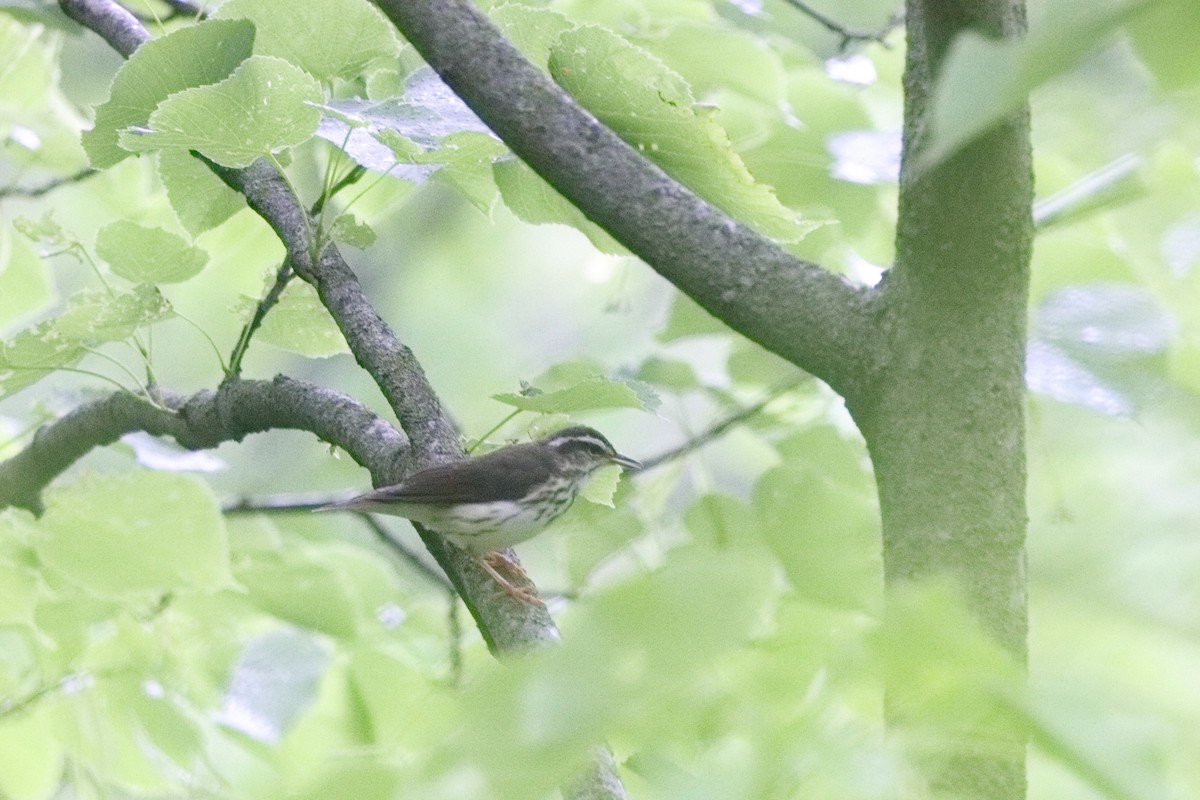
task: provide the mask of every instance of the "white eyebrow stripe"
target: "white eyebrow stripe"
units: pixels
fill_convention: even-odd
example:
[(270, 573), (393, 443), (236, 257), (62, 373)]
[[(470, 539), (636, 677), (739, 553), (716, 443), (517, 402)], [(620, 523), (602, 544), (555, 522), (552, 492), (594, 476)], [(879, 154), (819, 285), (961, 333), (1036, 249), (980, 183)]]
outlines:
[(610, 445), (603, 441), (595, 437), (589, 436), (572, 436), (550, 441), (550, 446), (557, 448), (562, 446), (569, 442), (574, 443), (586, 442), (592, 444), (606, 452), (610, 449)]

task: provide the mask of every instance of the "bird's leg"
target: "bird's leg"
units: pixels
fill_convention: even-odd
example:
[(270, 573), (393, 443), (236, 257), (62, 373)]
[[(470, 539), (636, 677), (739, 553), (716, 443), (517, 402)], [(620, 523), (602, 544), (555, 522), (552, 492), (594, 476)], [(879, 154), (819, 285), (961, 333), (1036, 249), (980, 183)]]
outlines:
[(530, 588), (523, 586), (515, 586), (501, 574), (497, 567), (502, 568), (512, 576), (531, 584), (527, 574), (521, 566), (499, 551), (492, 551), (485, 554), (480, 561), (483, 567), (493, 578), (504, 592), (515, 599), (533, 605), (545, 605)]

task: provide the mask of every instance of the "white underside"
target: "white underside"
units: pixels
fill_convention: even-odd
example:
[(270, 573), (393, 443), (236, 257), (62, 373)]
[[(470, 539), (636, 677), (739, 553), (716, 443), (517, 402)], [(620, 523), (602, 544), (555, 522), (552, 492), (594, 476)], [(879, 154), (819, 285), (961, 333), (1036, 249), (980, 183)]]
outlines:
[(449, 523), (441, 509), (420, 515), (412, 514), (409, 518), (424, 524), (440, 533), (456, 545), (476, 553), (484, 553), (513, 546), (534, 537), (566, 510), (567, 506), (562, 506), (558, 514), (550, 515), (545, 507), (537, 509), (510, 501), (496, 501), (484, 503), (463, 504), (455, 507), (453, 521)]

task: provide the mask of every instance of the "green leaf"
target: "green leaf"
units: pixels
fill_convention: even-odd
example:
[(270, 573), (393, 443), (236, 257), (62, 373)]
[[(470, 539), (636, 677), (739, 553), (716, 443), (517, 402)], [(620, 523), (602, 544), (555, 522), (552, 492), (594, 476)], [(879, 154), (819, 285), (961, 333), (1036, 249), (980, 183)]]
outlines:
[(1067, 402), (1076, 403), (1103, 413), (1126, 417), (1162, 392), (1166, 376), (1165, 354), (1176, 336), (1177, 326), (1149, 292), (1132, 283), (1095, 282), (1090, 284), (1070, 286), (1048, 295), (1036, 309), (1027, 357), (1026, 380), (1030, 390)]
[(245, 207), (244, 197), (221, 181), (202, 162), (184, 150), (168, 149), (158, 153), (159, 176), (165, 187), (172, 207), (181, 224), (193, 237), (218, 226)]
[[(466, 716), (472, 723), (462, 728), (462, 747), (471, 754), (471, 767), (483, 769), (500, 796), (542, 796), (557, 783), (596, 741), (618, 732), (636, 737), (648, 725), (690, 736), (728, 719), (705, 715), (716, 682), (727, 680), (729, 661), (753, 636), (772, 592), (772, 566), (762, 554), (740, 549), (715, 550), (699, 547), (677, 549), (668, 554), (662, 568), (599, 592), (571, 615), (571, 635), (565, 636), (561, 646), (542, 650), (504, 670), (495, 670), (468, 688)], [(513, 763), (523, 767), (514, 775)]]
[(57, 247), (73, 240), (57, 222), (54, 218), (53, 210), (46, 210), (40, 220), (36, 220), (26, 217), (16, 217), (12, 223), (14, 228), (30, 240), (44, 245)]
[(140, 327), (168, 318), (172, 313), (171, 306), (157, 288), (149, 285), (139, 285), (130, 293), (108, 293), (96, 291), (80, 292), (72, 297), (66, 311), (53, 321), (53, 333), (70, 341), (87, 343), (124, 340)]
[(47, 271), (41, 260), (27, 242), (0, 229), (0, 329), (42, 311), (51, 301), (53, 297)]
[(756, 530), (759, 526), (757, 515), (746, 502), (730, 496), (712, 493), (701, 497), (684, 513), (684, 522), (694, 541), (707, 546), (724, 548), (734, 543), (747, 541), (747, 532)]
[(491, 168), (494, 162), (511, 156), (510, 152), (429, 67), (423, 65), (407, 77), (402, 97), (373, 102), (354, 99), (327, 102), (318, 134), (345, 152), (359, 164), (374, 171), (419, 184), (433, 177), (460, 190), (481, 211), (489, 213), (496, 199), (497, 191)]
[(359, 249), (366, 249), (375, 243), (377, 236), (369, 224), (361, 222), (352, 214), (342, 214), (335, 219), (331, 227), (330, 233), (334, 239)]
[(7, 797), (52, 797), (61, 785), (63, 770), (70, 751), (62, 737), (58, 718), (35, 708), (34, 713), (0, 715), (0, 751), (5, 752), (5, 758), (0, 760), (0, 791)]
[(103, 291), (83, 291), (73, 296), (62, 314), (21, 332), (0, 346), (0, 396), (7, 396), (35, 383), (61, 367), (74, 367), (86, 354), (85, 346), (102, 342), (120, 342), (141, 327), (167, 318), (175, 312), (160, 291), (151, 285), (141, 284), (130, 293), (107, 293)]
[(302, 144), (317, 131), (323, 94), (317, 81), (302, 70), (281, 59), (264, 56), (254, 56), (241, 63), (230, 77), (218, 83), (177, 92), (162, 102), (150, 117), (148, 126), (133, 126), (123, 129), (118, 136), (120, 145), (135, 152), (166, 148), (194, 149), (223, 166), (234, 168), (246, 167), (259, 157)]
[(219, 508), (208, 486), (204, 482), (176, 474), (140, 471), (121, 475), (92, 475), (66, 485), (57, 485), (47, 492), (47, 508), (33, 546), (42, 561), (65, 578), (98, 595), (112, 597), (149, 592), (156, 593), (198, 589), (213, 590), (230, 584), (226, 535)]
[(699, 388), (699, 380), (692, 366), (684, 361), (652, 356), (644, 361), (639, 367), (636, 378), (650, 384), (667, 388), (678, 392)]
[[(311, 357), (327, 357), (347, 352), (344, 337), (310, 284), (293, 282), (284, 291), (277, 305), (269, 311), (256, 337), (281, 349)], [(241, 308), (248, 317), (257, 301), (245, 297)]]
[(667, 343), (691, 336), (705, 336), (717, 334), (726, 335), (730, 333), (730, 329), (689, 297), (681, 293), (677, 293), (672, 304), (669, 318), (665, 327), (657, 336), (660, 342)]
[(112, 293), (85, 291), (72, 296), (64, 312), (58, 317), (22, 331), (0, 347), (0, 395), (9, 395), (35, 383), (58, 368), (73, 367), (86, 355), (85, 345), (99, 342), (124, 340), (140, 327), (169, 317), (173, 310), (155, 286), (140, 285), (131, 293)]
[(848, 487), (785, 466), (767, 472), (755, 488), (754, 499), (761, 518), (757, 527), (785, 570), (796, 591), (815, 601), (837, 607), (855, 609), (874, 609), (877, 604), (877, 594), (882, 578), (882, 569), (878, 554), (879, 522), (870, 487)]
[(1162, 88), (1169, 90), (1193, 86), (1200, 81), (1200, 49), (1194, 47), (1190, 37), (1180, 35), (1181, 31), (1200, 31), (1200, 5), (1193, 0), (1160, 0), (1128, 26), (1130, 37), (1138, 56), (1151, 71)]
[(165, 36), (151, 40), (139, 47), (117, 73), (113, 81), (110, 99), (97, 109), (95, 127), (83, 135), (83, 144), (92, 165), (100, 169), (111, 167), (131, 154), (118, 145), (118, 132), (133, 127), (145, 127), (157, 106), (171, 95), (192, 87), (202, 86), (224, 80), (251, 54), (255, 33), (253, 25), (244, 21), (211, 20), (196, 25), (181, 28)]
[(796, 242), (817, 226), (800, 220), (799, 215), (779, 202), (770, 186), (756, 182), (733, 147), (714, 110), (698, 104), (685, 80), (654, 56), (606, 29), (588, 26), (564, 32), (550, 52), (549, 69), (554, 79), (584, 106), (650, 160), (737, 219), (780, 241)]
[(1029, 726), (1031, 743), (1088, 783), (1104, 796), (1129, 800), (1153, 800), (1171, 796), (1172, 792), (1161, 768), (1162, 753), (1146, 735), (1147, 725), (1158, 727), (1164, 722), (1160, 719), (1138, 721), (1123, 705), (1128, 702), (1127, 694), (1113, 686), (1086, 684), (1077, 677), (1069, 683), (1049, 687), (1044, 681), (1032, 688), (1031, 695), (1013, 704), (1018, 717)]
[(146, 681), (140, 674), (110, 676), (103, 683), (99, 692), (111, 714), (110, 718), (118, 729), (127, 725), (125, 735), (131, 741), (137, 742), (139, 749), (145, 754), (168, 758), (178, 768), (185, 768), (201, 755), (204, 743), (197, 723), (177, 699), (146, 691)]
[(734, 341), (728, 360), (728, 371), (731, 378), (742, 384), (760, 384), (768, 386), (778, 385), (789, 379), (797, 379), (803, 374), (800, 369), (790, 362), (749, 340), (739, 338)]
[(357, 78), (366, 66), (377, 59), (393, 58), (399, 53), (399, 43), (392, 24), (375, 6), (363, 0), (327, 0), (297, 3), (292, 0), (229, 0), (216, 11), (217, 18), (244, 18), (252, 21), (259, 32), (254, 46), (257, 54), (280, 57), (299, 67), (325, 83), (339, 77), (348, 80)]
[(505, 3), (489, 10), (489, 17), (503, 32), (506, 38), (532, 62), (543, 67), (549, 62), (552, 49), (562, 33), (575, 27), (574, 23), (560, 12), (551, 9), (513, 3)]
[(888, 676), (889, 706), (898, 717), (921, 731), (934, 748), (944, 748), (946, 742), (979, 743), (995, 735), (1010, 734), (1014, 720), (1007, 705), (1023, 692), (1022, 671), (970, 613), (961, 592), (940, 584), (911, 584), (889, 594), (886, 621), (874, 638), (878, 655)]
[(415, 733), (421, 727), (412, 725), (409, 710), (420, 705), (427, 712), (422, 716), (427, 720), (453, 719), (453, 712), (447, 705), (454, 702), (450, 696), (430, 691), (428, 680), (411, 656), (405, 658), (384, 645), (368, 645), (356, 648), (350, 655), (349, 676), (355, 695), (362, 698), (364, 711), (368, 718), (373, 742), (390, 745), (394, 743), (421, 744), (419, 735)]
[(590, 477), (580, 492), (581, 497), (590, 503), (615, 508), (613, 500), (619, 485), (623, 470), (619, 465), (611, 464), (600, 468)]
[(28, 525), (14, 512), (0, 515), (0, 626), (13, 625), (24, 625), (33, 626), (35, 609), (44, 585), (27, 543), (32, 526)]
[(97, 234), (96, 247), (97, 255), (109, 264), (115, 274), (132, 282), (157, 284), (182, 282), (198, 274), (208, 261), (208, 254), (202, 249), (189, 244), (182, 237), (161, 228), (144, 226), (129, 220), (119, 220), (102, 228)]
[(617, 380), (595, 377), (560, 390), (530, 395), (511, 393), (492, 395), (493, 399), (522, 410), (548, 414), (559, 413), (566, 414), (602, 408), (635, 408), (652, 412), (661, 404), (656, 394), (647, 384), (631, 379)]
[(609, 254), (618, 255), (628, 254), (625, 248), (604, 230), (590, 220), (575, 206), (523, 162), (518, 160), (500, 161), (493, 165), (494, 179), (507, 206), (520, 220), (533, 224), (557, 223), (570, 225), (584, 234), (598, 251)]
[(436, 158), (442, 160), (443, 166), (433, 174), (432, 180), (453, 187), (483, 214), (490, 215), (499, 196), (493, 165), (502, 160), (512, 158), (506, 146), (490, 135), (466, 132), (442, 137), (438, 150), (415, 159), (423, 164)]
[(292, 547), (288, 551), (245, 553), (236, 566), (236, 579), (247, 587), (251, 601), (263, 611), (297, 626), (308, 628), (336, 637), (354, 637), (361, 616), (356, 612), (351, 583), (341, 572), (332, 568), (330, 553), (324, 549)]
[(1034, 25), (1029, 35), (1022, 39), (992, 40), (970, 31), (960, 34), (951, 46), (934, 88), (931, 118), (931, 135), (920, 155), (919, 167), (926, 169), (947, 157), (1018, 109), (1033, 89), (1074, 66), (1133, 13), (1146, 5), (1149, 0), (1097, 0), (1089, 5), (1087, 14), (1082, 14), (1074, 0), (1057, 0), (1049, 5), (1042, 20)]
[(48, 321), (19, 333), (0, 347), (0, 396), (8, 396), (33, 384), (60, 367), (73, 367), (85, 356), (85, 351), (78, 341), (66, 338), (55, 329), (53, 321)]
[(279, 741), (298, 717), (315, 699), (320, 680), (329, 663), (329, 656), (311, 633), (288, 627), (275, 630), (249, 640), (233, 667), (222, 710), (217, 713), (217, 719), (233, 729), (241, 731), (255, 740), (274, 743)]

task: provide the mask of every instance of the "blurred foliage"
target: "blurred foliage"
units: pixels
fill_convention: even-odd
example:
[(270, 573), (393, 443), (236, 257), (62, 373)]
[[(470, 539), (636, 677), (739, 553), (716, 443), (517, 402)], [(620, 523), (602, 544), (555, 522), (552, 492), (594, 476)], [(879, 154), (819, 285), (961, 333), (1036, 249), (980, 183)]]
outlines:
[[(204, 24), (175, 20), (123, 67), (95, 36), (82, 36), (47, 4), (20, 2), (0, 7), (0, 218), (0, 457), (18, 451), (40, 423), (115, 383), (132, 389), (152, 378), (178, 392), (210, 387), (282, 256), (270, 231), (184, 149), (233, 165), (270, 153), (308, 204), (357, 162), (371, 172), (328, 204), (320, 230), (338, 239), (385, 317), (415, 351), (468, 439), (499, 445), (578, 417), (603, 429), (621, 451), (649, 461), (767, 399), (723, 434), (646, 472), (597, 489), (551, 533), (521, 547), (528, 570), (551, 592), (564, 645), (500, 666), (458, 621), (446, 591), (349, 518), (219, 514), (220, 504), (265, 493), (342, 491), (367, 477), (308, 435), (279, 432), (224, 447), (202, 464), (148, 451), (139, 439), (91, 455), (50, 487), (45, 516), (0, 511), (0, 797), (523, 798), (551, 796), (596, 741), (611, 743), (635, 798), (922, 798), (921, 759), (1019, 730), (1031, 736), (1030, 798), (1076, 799), (1197, 797), (1200, 528), (1200, 302), (1200, 68), (1178, 33), (1197, 27), (1194, 1), (1107, 2), (1081, 17), (1069, 0), (1035, 2), (1029, 39), (1002, 44), (966, 37), (956, 44), (938, 93), (933, 157), (947, 153), (1034, 87), (1035, 155), (1044, 224), (1034, 255), (1029, 382), (1031, 660), (1029, 683), (963, 611), (954, 586), (914, 586), (884, 602), (875, 496), (866, 452), (837, 397), (726, 329), (639, 264), (512, 157), (361, 1), (235, 0)], [(559, 0), (489, 8), (520, 47), (651, 158), (748, 223), (853, 280), (872, 280), (892, 259), (903, 34), (851, 45), (783, 0)], [(382, 407), (307, 287), (293, 285), (254, 341), (243, 366), (251, 377), (285, 373), (338, 387)], [(890, 2), (813, 3), (854, 31), (888, 31)], [(20, 193), (91, 165), (109, 169), (41, 194)], [(883, 737), (885, 678), (906, 723)], [(405, 522), (390, 522), (399, 542), (420, 548)]]

